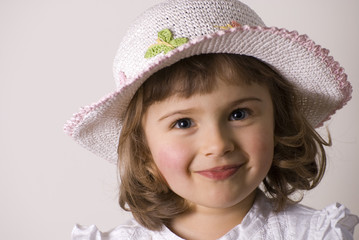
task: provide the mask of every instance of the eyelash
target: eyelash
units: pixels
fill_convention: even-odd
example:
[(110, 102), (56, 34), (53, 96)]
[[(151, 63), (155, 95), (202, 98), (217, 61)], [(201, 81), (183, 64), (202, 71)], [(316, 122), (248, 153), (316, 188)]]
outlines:
[[(238, 108), (240, 109), (236, 109), (230, 113), (230, 115), (228, 118), (229, 121), (241, 121), (249, 117), (252, 113), (253, 112), (249, 109), (245, 108)], [(177, 119), (171, 126), (171, 128), (183, 129), (187, 129), (193, 126), (194, 125), (193, 121), (189, 118), (179, 118), (181, 119)], [(239, 119), (235, 119), (233, 116), (233, 114), (237, 112), (238, 111), (240, 111), (242, 114), (244, 116)], [(185, 123), (185, 125), (180, 126), (181, 123)]]

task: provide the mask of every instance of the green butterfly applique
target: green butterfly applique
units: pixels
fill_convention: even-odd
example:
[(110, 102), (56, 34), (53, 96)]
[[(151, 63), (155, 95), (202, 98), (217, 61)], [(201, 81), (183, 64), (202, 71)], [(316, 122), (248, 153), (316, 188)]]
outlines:
[(169, 29), (165, 29), (159, 32), (158, 31), (158, 36), (157, 43), (150, 46), (145, 54), (145, 58), (151, 58), (163, 52), (165, 54), (174, 49), (188, 42), (188, 38), (179, 38), (173, 39), (173, 37), (172, 33)]

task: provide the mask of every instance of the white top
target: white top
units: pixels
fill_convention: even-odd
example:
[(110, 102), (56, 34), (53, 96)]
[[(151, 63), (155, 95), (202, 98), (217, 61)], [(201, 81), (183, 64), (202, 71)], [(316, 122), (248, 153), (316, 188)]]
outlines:
[[(333, 239), (353, 239), (353, 233), (355, 225), (359, 223), (359, 218), (349, 212), (349, 210), (342, 205), (337, 203), (329, 206), (322, 210), (315, 210), (299, 204), (291, 206), (285, 210), (278, 213), (274, 212), (268, 199), (260, 192), (253, 206), (241, 223), (228, 232), (226, 235), (222, 236), (219, 240), (247, 240), (251, 239), (260, 240), (272, 240), (277, 239), (294, 240), (306, 239), (304, 240)], [(126, 224), (118, 226), (117, 228), (105, 233), (100, 232), (95, 225), (87, 227), (76, 225), (72, 233), (72, 240), (120, 240), (124, 239), (139, 240), (179, 240), (183, 239), (176, 235), (164, 226), (161, 231), (152, 231), (143, 227), (133, 219)]]

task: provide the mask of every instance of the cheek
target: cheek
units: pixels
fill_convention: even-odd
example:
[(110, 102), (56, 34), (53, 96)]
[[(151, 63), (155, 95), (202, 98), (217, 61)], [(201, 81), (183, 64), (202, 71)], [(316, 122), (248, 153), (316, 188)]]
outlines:
[(171, 182), (170, 179), (175, 178), (180, 175), (187, 173), (189, 164), (190, 164), (190, 159), (188, 151), (185, 151), (186, 147), (178, 145), (174, 146), (170, 145), (162, 145), (158, 150), (152, 153), (155, 163), (163, 176), (167, 181)]
[(249, 139), (247, 139), (247, 147), (248, 153), (257, 159), (263, 164), (267, 165), (271, 165), (273, 159), (274, 149), (274, 137), (273, 133), (272, 128), (263, 128), (262, 127), (255, 129), (251, 134), (252, 137)]
[(265, 154), (270, 156), (271, 158), (273, 157), (274, 145), (274, 137), (272, 133), (267, 133), (265, 134), (258, 134), (254, 140), (252, 141), (256, 142), (254, 144), (255, 151), (256, 150), (259, 152), (265, 153)]

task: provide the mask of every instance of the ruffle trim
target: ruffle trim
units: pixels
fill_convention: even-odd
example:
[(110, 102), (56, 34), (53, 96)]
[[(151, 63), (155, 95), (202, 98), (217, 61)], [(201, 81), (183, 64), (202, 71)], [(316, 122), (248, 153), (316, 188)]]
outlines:
[(95, 225), (87, 226), (82, 226), (78, 224), (76, 224), (72, 232), (71, 236), (71, 240), (84, 240), (82, 239), (91, 240), (101, 240), (103, 235), (98, 229)]
[(317, 236), (322, 238), (326, 237), (330, 238), (331, 237), (340, 237), (340, 239), (352, 239), (353, 234), (355, 226), (359, 223), (359, 219), (358, 216), (351, 214), (349, 210), (344, 206), (338, 203), (331, 205), (320, 211), (316, 217), (316, 223), (312, 226), (317, 226), (313, 231), (319, 235)]
[(170, 240), (184, 240), (173, 233), (169, 229), (165, 227), (160, 231), (152, 231), (145, 228), (140, 225), (136, 221), (132, 219), (127, 222), (126, 224), (118, 226), (115, 228), (107, 232), (101, 232), (95, 225), (85, 226), (80, 225), (76, 224), (72, 231), (71, 240), (106, 240), (129, 239), (147, 239)]

